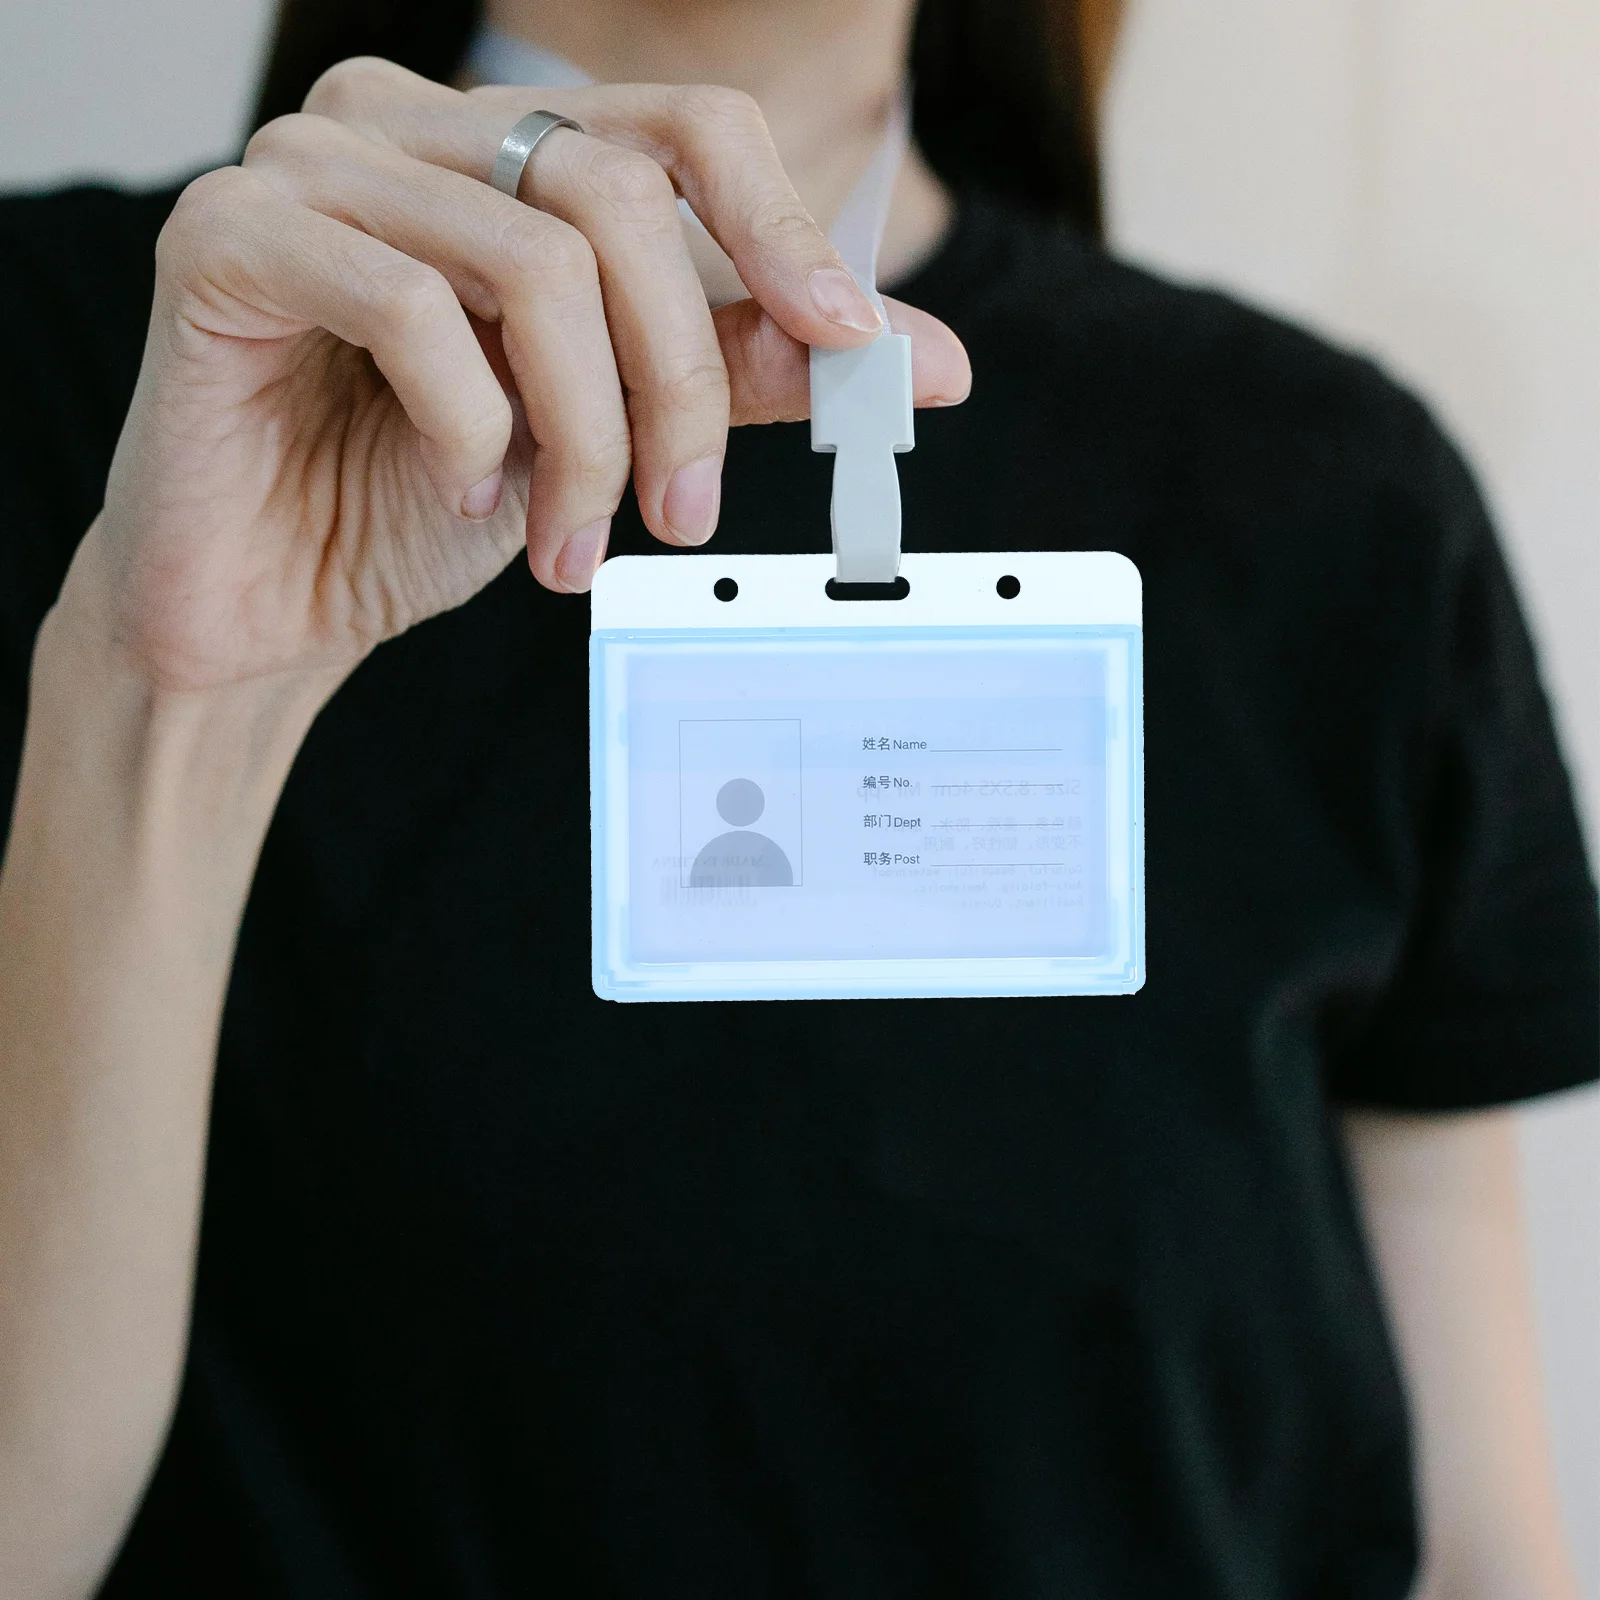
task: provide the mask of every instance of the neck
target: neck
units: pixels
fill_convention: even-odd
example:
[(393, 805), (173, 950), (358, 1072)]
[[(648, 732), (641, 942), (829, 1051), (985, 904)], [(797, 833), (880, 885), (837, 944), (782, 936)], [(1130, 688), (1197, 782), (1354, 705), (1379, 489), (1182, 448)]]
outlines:
[[(831, 223), (877, 147), (906, 68), (912, 12), (909, 0), (584, 0), (488, 0), (487, 17), (493, 25), (567, 58), (601, 82), (715, 83), (742, 89), (761, 105), (781, 158), (803, 202), (824, 227)], [(949, 223), (950, 196), (914, 149), (903, 166), (896, 188), (881, 255), (881, 277), (890, 284), (930, 254)]]

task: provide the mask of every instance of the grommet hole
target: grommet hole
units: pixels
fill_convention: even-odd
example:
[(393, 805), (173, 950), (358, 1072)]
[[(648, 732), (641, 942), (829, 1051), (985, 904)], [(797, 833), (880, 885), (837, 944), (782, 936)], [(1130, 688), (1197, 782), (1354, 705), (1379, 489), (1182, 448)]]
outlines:
[(730, 577), (724, 577), (717, 580), (713, 587), (714, 596), (721, 602), (730, 602), (735, 599), (739, 591), (737, 582)]
[(1021, 586), (1019, 580), (1014, 576), (1009, 574), (1000, 577), (996, 584), (996, 591), (1001, 598), (1008, 600), (1016, 598), (1020, 592)]

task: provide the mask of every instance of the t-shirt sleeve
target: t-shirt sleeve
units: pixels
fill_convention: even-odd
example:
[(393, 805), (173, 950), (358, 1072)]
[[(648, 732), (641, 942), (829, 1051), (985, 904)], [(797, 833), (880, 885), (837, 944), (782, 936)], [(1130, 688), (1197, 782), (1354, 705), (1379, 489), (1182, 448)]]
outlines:
[(1414, 873), (1408, 941), (1396, 977), (1364, 1028), (1332, 1066), (1330, 1090), (1337, 1101), (1398, 1109), (1437, 1110), (1490, 1106), (1579, 1085), (1600, 1075), (1600, 941), (1596, 895), (1573, 798), (1532, 646), (1508, 571), (1476, 486), (1456, 452), (1432, 429), (1422, 458), (1428, 515), (1439, 553), (1426, 677), (1403, 803), (1412, 821)]

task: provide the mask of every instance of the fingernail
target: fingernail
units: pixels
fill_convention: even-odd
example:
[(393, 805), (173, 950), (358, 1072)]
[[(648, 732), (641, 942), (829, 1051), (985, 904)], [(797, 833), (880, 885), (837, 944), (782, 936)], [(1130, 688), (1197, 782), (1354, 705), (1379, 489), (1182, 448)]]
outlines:
[(465, 518), (475, 521), (485, 520), (497, 510), (501, 500), (503, 488), (503, 470), (498, 470), (468, 490), (462, 501), (461, 513)]
[(878, 332), (882, 327), (882, 319), (848, 271), (836, 268), (818, 268), (812, 272), (808, 281), (813, 303), (822, 316), (835, 323), (863, 332)]
[(670, 479), (664, 496), (663, 514), (668, 530), (685, 545), (700, 545), (709, 540), (716, 527), (720, 503), (722, 456), (718, 454), (702, 458), (678, 469)]
[(588, 591), (605, 552), (610, 524), (610, 518), (604, 518), (590, 524), (573, 534), (559, 553), (555, 565), (556, 578), (571, 592), (580, 593)]

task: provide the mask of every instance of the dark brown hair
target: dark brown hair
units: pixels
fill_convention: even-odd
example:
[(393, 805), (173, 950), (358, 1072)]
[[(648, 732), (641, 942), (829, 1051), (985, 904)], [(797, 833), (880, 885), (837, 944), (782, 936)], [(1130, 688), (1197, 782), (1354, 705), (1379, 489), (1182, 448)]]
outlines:
[[(1077, 0), (919, 0), (912, 53), (915, 134), (932, 167), (954, 188), (981, 187), (1063, 217), (1095, 238), (1103, 232), (1098, 153)], [(279, 18), (256, 111), (256, 125), (298, 108), (318, 76), (336, 62), (352, 55), (379, 55), (435, 80), (448, 81), (457, 71), (480, 16), (481, 0), (280, 0)]]

